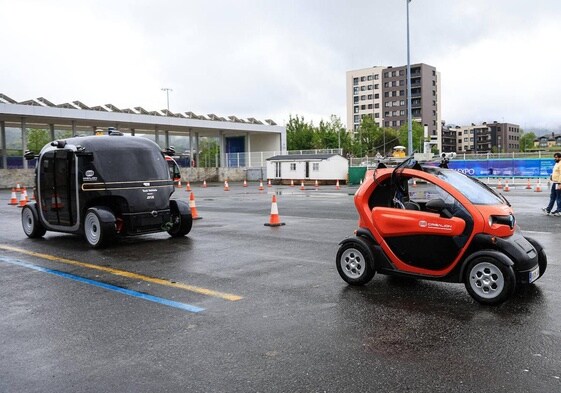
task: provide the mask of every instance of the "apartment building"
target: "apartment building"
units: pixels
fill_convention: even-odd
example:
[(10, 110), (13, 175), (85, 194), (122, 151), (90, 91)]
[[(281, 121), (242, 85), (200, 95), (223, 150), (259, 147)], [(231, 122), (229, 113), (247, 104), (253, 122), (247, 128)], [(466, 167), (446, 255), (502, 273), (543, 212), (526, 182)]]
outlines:
[(442, 134), (442, 152), (457, 152), (457, 137), (456, 126), (454, 125), (447, 124), (443, 121), (441, 126)]
[[(389, 127), (397, 129), (407, 124), (407, 79), (406, 66), (393, 67), (389, 66), (377, 66), (369, 68), (349, 71), (346, 74), (347, 98), (347, 130), (357, 131), (363, 117), (368, 116), (373, 117), (376, 123), (381, 127)], [(440, 73), (433, 67), (422, 63), (411, 65), (411, 108), (413, 120), (428, 126), (430, 138), (437, 142), (438, 151), (442, 151), (440, 98)]]
[(468, 126), (455, 126), (457, 146), (457, 153), (481, 153), (496, 152), (501, 153), (516, 152), (520, 150), (519, 140), (521, 133), (519, 125), (508, 123), (499, 123), (495, 121), (490, 123), (484, 122), (479, 125), (473, 123)]

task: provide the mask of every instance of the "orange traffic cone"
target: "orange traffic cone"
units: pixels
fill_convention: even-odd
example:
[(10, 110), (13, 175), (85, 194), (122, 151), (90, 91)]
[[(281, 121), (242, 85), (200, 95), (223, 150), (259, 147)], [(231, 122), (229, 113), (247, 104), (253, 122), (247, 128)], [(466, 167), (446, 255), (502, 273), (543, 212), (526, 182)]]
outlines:
[(292, 178), (291, 180), (290, 187), (294, 187), (294, 182)]
[(304, 181), (301, 182), (300, 190), (305, 190)]
[(18, 202), (16, 193), (16, 189), (14, 188), (12, 188), (11, 198), (9, 204), (10, 205), (18, 205)]
[(503, 190), (505, 192), (509, 192), (510, 190), (509, 183), (508, 185), (508, 180), (506, 180), (505, 183)]
[(224, 191), (229, 191), (229, 187), (228, 182), (226, 179), (224, 182)]
[(500, 189), (504, 188), (503, 187), (502, 183), (500, 178), (499, 178), (497, 187), (495, 188)]
[(203, 182), (203, 183), (202, 187), (205, 188), (207, 188), (207, 184), (205, 179)]
[(182, 188), (181, 179), (182, 178), (179, 178), (176, 184), (177, 189), (178, 188)]
[(188, 180), (187, 182), (185, 191), (190, 192), (191, 190), (190, 182)]
[(530, 184), (530, 179), (528, 178), (526, 189), (532, 189), (531, 182)]
[(29, 200), (26, 188), (24, 186), (22, 189), (22, 196), (25, 197), (26, 202), (30, 201)]
[(541, 186), (540, 179), (538, 179), (537, 184), (534, 190), (534, 192), (542, 192), (542, 190)]
[(10, 205), (18, 205), (18, 202), (16, 193), (16, 189), (14, 188), (12, 188), (11, 194), (11, 198), (9, 204)]
[(21, 190), (22, 192), (21, 187), (19, 183), (16, 185), (16, 189), (15, 191), (17, 192), (21, 192)]
[(248, 186), (247, 183), (246, 179), (244, 179), (243, 186), (243, 187), (247, 187)]
[(340, 186), (339, 181), (337, 178), (336, 185), (336, 190), (340, 190)]
[(26, 197), (22, 192), (20, 196), (19, 204), (18, 206), (19, 208), (23, 208), (27, 203), (27, 201)]
[(191, 210), (192, 219), (195, 220), (202, 219), (202, 217), (198, 215), (198, 214), (195, 201), (195, 197), (193, 192), (191, 192), (189, 200), (189, 206)]
[(273, 227), (285, 225), (285, 223), (281, 222), (280, 221), (280, 217), (279, 217), (277, 204), (276, 195), (273, 195), (272, 200), (271, 210), (269, 223), (265, 223), (264, 225)]
[(267, 185), (268, 187), (272, 187), (271, 181), (269, 178)]
[(260, 190), (258, 191), (263, 191), (264, 189), (263, 182), (264, 181), (260, 180), (260, 184), (258, 189)]

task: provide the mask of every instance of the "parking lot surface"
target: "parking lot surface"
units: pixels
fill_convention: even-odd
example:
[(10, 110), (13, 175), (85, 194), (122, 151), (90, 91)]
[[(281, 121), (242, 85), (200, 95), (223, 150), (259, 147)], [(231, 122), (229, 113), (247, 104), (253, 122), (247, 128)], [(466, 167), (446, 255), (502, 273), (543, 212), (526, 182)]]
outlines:
[[(175, 240), (164, 233), (124, 239), (105, 249), (93, 250), (82, 237), (48, 232), (43, 239), (28, 239), (21, 228), (20, 209), (8, 205), (10, 191), (0, 191), (0, 391), (37, 392), (160, 392), (550, 392), (561, 391), (561, 265), (561, 218), (544, 216), (540, 209), (548, 203), (548, 191), (539, 193), (519, 187), (505, 194), (512, 204), (521, 229), (545, 245), (549, 263), (546, 275), (499, 307), (481, 306), (468, 295), (463, 285), (390, 277), (378, 275), (365, 287), (350, 287), (339, 277), (334, 263), (339, 242), (356, 230), (357, 218), (352, 195), (356, 188), (328, 186), (306, 187), (273, 186), (259, 192), (257, 184), (230, 183), (230, 191), (224, 191), (222, 184), (192, 185), (200, 220), (195, 221), (189, 236)], [(267, 227), (273, 194), (277, 198), (281, 227)], [(173, 197), (188, 200), (190, 193), (178, 188)]]

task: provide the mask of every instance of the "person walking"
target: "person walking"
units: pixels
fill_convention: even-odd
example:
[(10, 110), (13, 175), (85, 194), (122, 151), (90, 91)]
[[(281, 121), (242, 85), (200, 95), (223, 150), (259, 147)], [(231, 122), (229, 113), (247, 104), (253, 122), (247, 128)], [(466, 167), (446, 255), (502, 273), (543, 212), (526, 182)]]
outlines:
[[(545, 214), (555, 216), (561, 216), (561, 153), (557, 152), (554, 155), (555, 164), (552, 171), (551, 177), (552, 185), (550, 195), (550, 200), (548, 206), (542, 209)], [(552, 212), (553, 207), (556, 202), (557, 204), (557, 209)]]

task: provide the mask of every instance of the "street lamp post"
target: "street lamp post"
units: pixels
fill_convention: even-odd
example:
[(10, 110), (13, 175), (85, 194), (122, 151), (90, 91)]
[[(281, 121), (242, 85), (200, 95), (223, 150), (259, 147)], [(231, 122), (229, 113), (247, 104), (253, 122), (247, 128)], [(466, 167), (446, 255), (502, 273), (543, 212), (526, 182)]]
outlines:
[(408, 109), (407, 113), (408, 121), (408, 155), (411, 155), (413, 152), (412, 124), (411, 91), (411, 77), (410, 54), (410, 45), (409, 22), (409, 4), (411, 0), (406, 0), (407, 18), (407, 105)]
[(169, 114), (169, 92), (174, 90), (170, 88), (161, 88), (161, 90), (166, 92), (167, 104), (167, 110)]

